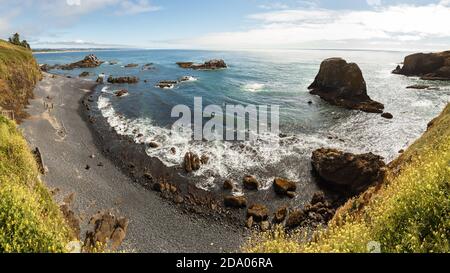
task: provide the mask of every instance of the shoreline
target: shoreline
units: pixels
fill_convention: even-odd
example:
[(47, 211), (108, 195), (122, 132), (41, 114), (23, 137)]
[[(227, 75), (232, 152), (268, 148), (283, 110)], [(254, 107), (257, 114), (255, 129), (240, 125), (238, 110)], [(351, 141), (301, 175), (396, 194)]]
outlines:
[[(74, 209), (83, 219), (82, 234), (86, 229), (85, 221), (98, 210), (111, 209), (130, 219), (130, 226), (123, 248), (140, 252), (233, 252), (238, 251), (245, 237), (244, 231), (223, 220), (210, 217), (201, 217), (187, 209), (183, 210), (167, 201), (129, 177), (109, 158), (99, 146), (103, 140), (96, 135), (89, 123), (81, 102), (91, 94), (97, 84), (89, 81), (45, 74), (44, 79), (35, 89), (35, 99), (31, 100), (27, 110), (31, 116), (20, 126), (31, 147), (39, 147), (42, 152), (49, 172), (43, 179), (50, 187), (59, 189), (58, 200), (73, 192), (76, 194)], [(48, 113), (44, 108), (42, 103), (50, 97), (55, 104), (55, 109)], [(89, 170), (84, 168), (89, 165)]]

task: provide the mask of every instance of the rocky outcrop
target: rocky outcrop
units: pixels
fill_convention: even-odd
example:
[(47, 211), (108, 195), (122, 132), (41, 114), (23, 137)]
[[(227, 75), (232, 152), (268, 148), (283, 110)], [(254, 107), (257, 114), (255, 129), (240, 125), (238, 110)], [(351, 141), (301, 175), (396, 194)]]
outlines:
[(260, 204), (257, 204), (250, 206), (247, 211), (247, 217), (252, 217), (254, 221), (259, 222), (260, 222), (264, 221), (268, 219), (268, 214), (269, 212), (266, 206)]
[(186, 69), (203, 70), (212, 70), (223, 69), (227, 68), (227, 65), (224, 60), (220, 59), (213, 59), (215, 60), (206, 61), (205, 63), (201, 64), (196, 64), (192, 62), (177, 62), (177, 65), (182, 68)]
[(324, 183), (334, 189), (340, 190), (354, 194), (363, 191), (372, 185), (383, 180), (386, 166), (382, 157), (370, 153), (358, 155), (347, 153), (333, 149), (326, 149), (322, 148), (313, 152), (312, 159), (312, 164), (314, 169)]
[(333, 207), (325, 198), (324, 194), (322, 192), (318, 192), (314, 194), (314, 195), (310, 203), (305, 205), (303, 209), (297, 209), (292, 211), (289, 215), (284, 226), (288, 229), (293, 229), (299, 227), (303, 227), (307, 226), (314, 227), (321, 225), (326, 225), (333, 217), (336, 211)]
[(367, 87), (361, 71), (357, 64), (353, 63), (347, 63), (344, 59), (338, 58), (331, 58), (323, 61), (320, 67), (320, 70), (314, 81), (309, 87), (311, 94), (318, 95), (323, 99), (331, 104), (343, 107), (350, 109), (359, 110), (372, 113), (383, 113), (384, 105), (371, 99), (367, 94)]
[(95, 55), (91, 54), (87, 56), (86, 56), (83, 60), (73, 63), (65, 65), (57, 65), (50, 68), (52, 69), (71, 70), (75, 69), (84, 68), (94, 68), (100, 66), (103, 62), (98, 59)]
[(450, 51), (443, 51), (445, 52), (433, 53), (418, 53), (406, 56), (403, 63), (403, 67), (398, 66), (392, 73), (397, 74), (408, 76), (418, 76), (425, 80), (450, 80)]
[(117, 250), (125, 238), (127, 230), (129, 224), (129, 220), (125, 218), (118, 218), (110, 212), (100, 212), (93, 216), (90, 221), (89, 224), (93, 225), (93, 230), (86, 233), (86, 237), (84, 247), (90, 249), (94, 249), (100, 246), (105, 247), (109, 242), (112, 250)]
[(119, 77), (115, 77), (109, 76), (107, 80), (108, 83), (115, 84), (135, 84), (139, 82), (139, 78), (133, 76)]
[(158, 82), (156, 86), (157, 87), (163, 89), (171, 89), (175, 87), (175, 85), (179, 82), (177, 81), (167, 80), (163, 80), (159, 82)]
[(193, 172), (199, 170), (201, 166), (201, 164), (200, 157), (196, 154), (192, 152), (188, 152), (185, 154), (184, 161), (184, 168), (187, 173)]

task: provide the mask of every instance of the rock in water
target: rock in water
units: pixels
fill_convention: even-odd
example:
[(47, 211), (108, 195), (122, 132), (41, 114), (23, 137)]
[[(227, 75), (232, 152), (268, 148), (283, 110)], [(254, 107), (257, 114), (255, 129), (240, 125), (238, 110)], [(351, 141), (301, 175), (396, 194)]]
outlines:
[(122, 90), (120, 90), (114, 93), (117, 97), (122, 97), (128, 95), (128, 91), (124, 89)]
[(135, 77), (125, 76), (127, 77), (119, 77), (115, 78), (111, 76), (109, 76), (107, 80), (108, 83), (115, 84), (126, 84), (126, 83), (130, 84), (134, 84), (139, 82), (139, 78)]
[(196, 64), (192, 62), (177, 62), (177, 65), (182, 68), (188, 69), (201, 70), (214, 70), (227, 68), (227, 65), (224, 60), (219, 59), (215, 59), (213, 60), (209, 60), (202, 64)]
[(363, 191), (373, 184), (383, 180), (386, 166), (382, 157), (370, 153), (358, 155), (347, 153), (333, 149), (326, 149), (322, 148), (313, 152), (312, 159), (312, 164), (314, 169), (323, 181), (329, 184), (329, 186), (335, 189), (349, 191), (353, 194), (355, 194)]
[(186, 172), (188, 173), (199, 170), (201, 165), (200, 157), (196, 154), (192, 152), (188, 152), (185, 154), (184, 161), (184, 167)]
[(347, 63), (344, 59), (338, 58), (331, 58), (323, 61), (321, 65), (320, 70), (314, 81), (309, 87), (312, 95), (318, 95), (323, 99), (331, 104), (351, 109), (359, 110), (372, 113), (383, 113), (384, 105), (371, 99), (367, 94), (367, 87), (361, 71), (357, 64), (353, 63)]
[(398, 66), (392, 73), (397, 74), (408, 76), (418, 76), (425, 80), (450, 80), (450, 51), (443, 51), (445, 52), (433, 53), (418, 53), (406, 56), (404, 60), (404, 64), (403, 67)]
[(71, 70), (79, 68), (94, 68), (100, 66), (103, 62), (98, 59), (95, 55), (91, 54), (87, 56), (82, 60), (74, 63), (59, 66), (59, 65), (52, 67), (54, 68), (64, 70)]
[(254, 176), (245, 176), (243, 180), (243, 184), (245, 189), (250, 190), (258, 190), (259, 186), (259, 182), (257, 180)]

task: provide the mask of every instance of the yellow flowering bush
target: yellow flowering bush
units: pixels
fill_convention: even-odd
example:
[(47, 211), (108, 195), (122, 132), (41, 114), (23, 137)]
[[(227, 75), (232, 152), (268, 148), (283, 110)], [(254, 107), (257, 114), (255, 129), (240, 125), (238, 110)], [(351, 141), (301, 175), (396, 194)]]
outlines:
[(14, 123), (0, 116), (0, 252), (64, 252), (66, 246), (71, 239), (68, 227), (52, 197), (40, 180), (35, 160), (22, 136), (18, 131)]
[(388, 175), (381, 187), (370, 189), (358, 197), (348, 201), (337, 213), (326, 229), (316, 231), (313, 236), (280, 234), (274, 235), (258, 235), (250, 241), (242, 250), (249, 252), (371, 252), (374, 244), (379, 246), (378, 252), (399, 253), (410, 252), (417, 253), (450, 252), (450, 105), (448, 105), (425, 134), (418, 140), (402, 155), (389, 165)]

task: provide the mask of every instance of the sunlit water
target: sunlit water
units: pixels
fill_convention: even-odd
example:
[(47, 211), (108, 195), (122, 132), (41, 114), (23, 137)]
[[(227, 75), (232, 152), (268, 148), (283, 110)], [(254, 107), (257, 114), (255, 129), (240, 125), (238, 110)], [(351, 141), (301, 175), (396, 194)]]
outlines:
[[(71, 71), (53, 71), (62, 74), (76, 76), (85, 70), (92, 73), (91, 79), (96, 79), (99, 73), (116, 76), (132, 75), (140, 78), (140, 83), (133, 85), (98, 86), (98, 92), (102, 92), (97, 103), (103, 114), (119, 134), (134, 136), (137, 143), (158, 142), (162, 146), (156, 149), (148, 148), (148, 155), (160, 159), (169, 166), (181, 164), (185, 153), (190, 151), (210, 156), (210, 162), (194, 175), (205, 175), (199, 186), (206, 189), (219, 187), (218, 178), (228, 177), (239, 180), (246, 174), (256, 175), (267, 188), (275, 175), (302, 182), (309, 177), (311, 151), (321, 147), (333, 147), (352, 152), (371, 152), (384, 156), (387, 162), (397, 157), (399, 149), (404, 149), (423, 133), (428, 122), (440, 113), (449, 100), (450, 82), (426, 82), (440, 90), (421, 90), (405, 89), (410, 85), (424, 82), (416, 78), (409, 78), (389, 73), (409, 52), (343, 51), (305, 50), (287, 51), (231, 52), (149, 50), (145, 51), (122, 51), (94, 52), (100, 59), (106, 61), (118, 61), (116, 65), (105, 64), (95, 69), (78, 69)], [(192, 108), (195, 97), (202, 97), (204, 106), (212, 104), (220, 105), (231, 104), (280, 105), (280, 130), (290, 136), (281, 141), (281, 145), (273, 145), (273, 135), (261, 136), (259, 140), (245, 143), (245, 148), (234, 142), (194, 142), (184, 135), (171, 133), (170, 129), (175, 119), (171, 117), (171, 110), (176, 105), (183, 104)], [(329, 105), (318, 97), (309, 94), (307, 88), (317, 73), (322, 60), (330, 57), (342, 57), (359, 65), (362, 70), (368, 86), (368, 92), (372, 99), (385, 103), (386, 111), (395, 115), (393, 120), (382, 119), (380, 115), (348, 110)], [(201, 62), (214, 58), (224, 59), (229, 66), (227, 70), (211, 71), (197, 71), (181, 69), (175, 63), (181, 61)], [(87, 53), (36, 54), (39, 63), (56, 64), (70, 63), (82, 59)], [(161, 89), (154, 86), (159, 80), (175, 80), (184, 76), (191, 76), (198, 80), (181, 83), (172, 89)], [(114, 90), (129, 89), (129, 96), (118, 98), (113, 95)], [(142, 64), (153, 63), (154, 69), (142, 70)], [(141, 64), (136, 68), (124, 68), (129, 63)], [(176, 154), (169, 152), (172, 147), (176, 148)]]

